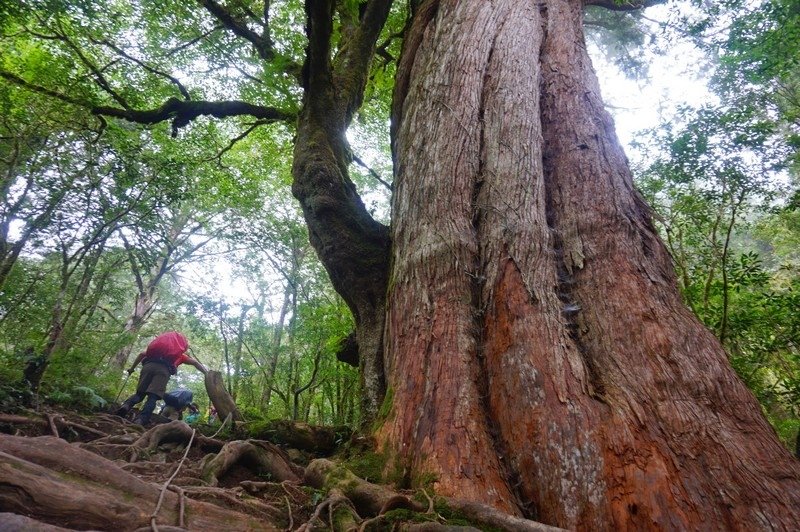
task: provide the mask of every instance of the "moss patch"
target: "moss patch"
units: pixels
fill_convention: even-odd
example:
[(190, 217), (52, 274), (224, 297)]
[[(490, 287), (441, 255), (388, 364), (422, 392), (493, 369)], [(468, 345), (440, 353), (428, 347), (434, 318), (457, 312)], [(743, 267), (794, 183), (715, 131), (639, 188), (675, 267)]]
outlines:
[(350, 470), (354, 474), (359, 477), (370, 482), (379, 483), (383, 477), (383, 471), (387, 461), (386, 455), (382, 453), (370, 452), (369, 451), (352, 457), (345, 461), (343, 465)]
[(443, 498), (436, 498), (434, 502), (435, 512), (445, 520), (444, 524), (456, 526), (470, 526), (478, 528), (484, 532), (502, 532), (503, 529), (487, 525), (482, 523), (478, 526), (466, 516), (450, 507)]
[(394, 392), (392, 387), (388, 387), (382, 403), (371, 427), (371, 432), (374, 433), (378, 431), (384, 423), (385, 421), (389, 420), (391, 415), (393, 412), (393, 400)]

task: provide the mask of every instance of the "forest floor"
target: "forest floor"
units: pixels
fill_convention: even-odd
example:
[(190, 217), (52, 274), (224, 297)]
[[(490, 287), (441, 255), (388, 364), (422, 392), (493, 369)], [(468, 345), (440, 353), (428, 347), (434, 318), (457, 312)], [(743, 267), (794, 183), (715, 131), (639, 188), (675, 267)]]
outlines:
[[(367, 531), (399, 530), (426, 531), (515, 530), (556, 530), (548, 526), (497, 512), (488, 506), (452, 499), (432, 498), (426, 490), (404, 491), (366, 481), (341, 464), (374, 457), (368, 439), (352, 436), (337, 450), (331, 444), (333, 431), (298, 423), (279, 422), (280, 430), (270, 430), (264, 440), (237, 430), (206, 426), (193, 427), (183, 422), (165, 420), (147, 429), (109, 413), (80, 414), (75, 412), (40, 408), (0, 414), (0, 531), (42, 531), (79, 530), (152, 531), (201, 530), (206, 531), (265, 530), (306, 531), (318, 530)], [(333, 460), (320, 456), (338, 452)]]

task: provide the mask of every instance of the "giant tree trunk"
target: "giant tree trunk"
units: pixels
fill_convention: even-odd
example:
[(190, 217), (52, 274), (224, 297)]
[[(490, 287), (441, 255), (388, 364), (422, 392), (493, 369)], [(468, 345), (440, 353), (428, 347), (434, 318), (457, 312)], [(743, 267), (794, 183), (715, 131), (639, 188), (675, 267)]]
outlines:
[(566, 528), (601, 529), (792, 528), (800, 518), (800, 466), (780, 444), (752, 395), (735, 375), (719, 343), (681, 303), (669, 256), (651, 225), (649, 211), (634, 188), (628, 166), (603, 105), (582, 37), (582, 2), (575, 0), (495, 0), (490, 2), (443, 0), (425, 3), (416, 16), (399, 69), (394, 112), (396, 171), (393, 204), (393, 256), (385, 339), (388, 413), (377, 432), (379, 442), (394, 457), (392, 466), (412, 482), (434, 479), (437, 492), (492, 504), (498, 508)]

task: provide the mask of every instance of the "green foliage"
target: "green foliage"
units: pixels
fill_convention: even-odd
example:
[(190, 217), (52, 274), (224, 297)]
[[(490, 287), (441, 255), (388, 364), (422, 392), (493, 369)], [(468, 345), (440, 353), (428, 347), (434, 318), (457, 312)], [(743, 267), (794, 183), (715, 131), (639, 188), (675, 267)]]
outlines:
[(11, 411), (30, 403), (31, 395), (30, 391), (25, 387), (18, 384), (18, 380), (0, 380), (0, 410), (7, 412)]
[(44, 397), (47, 402), (51, 404), (81, 411), (87, 411), (103, 409), (107, 406), (107, 401), (96, 393), (96, 391), (91, 388), (83, 386), (76, 386), (69, 389), (54, 389), (49, 391)]
[(649, 70), (649, 62), (648, 53), (654, 50), (657, 37), (646, 25), (641, 12), (629, 13), (614, 11), (601, 7), (587, 6), (584, 21), (584, 27), (588, 40), (596, 45), (608, 63), (615, 65), (622, 72), (634, 79), (645, 79)]

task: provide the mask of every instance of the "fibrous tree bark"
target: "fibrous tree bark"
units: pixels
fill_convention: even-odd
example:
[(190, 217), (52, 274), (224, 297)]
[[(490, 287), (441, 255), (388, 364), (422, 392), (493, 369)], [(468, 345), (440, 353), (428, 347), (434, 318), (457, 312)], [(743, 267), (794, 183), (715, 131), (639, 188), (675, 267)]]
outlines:
[(208, 371), (205, 376), (205, 386), (208, 396), (215, 408), (219, 419), (223, 421), (230, 415), (232, 422), (237, 422), (244, 421), (235, 402), (230, 394), (225, 387), (221, 373), (217, 371)]
[(438, 493), (463, 497), (566, 528), (605, 529), (791, 528), (798, 518), (800, 466), (780, 444), (754, 398), (733, 372), (719, 343), (681, 303), (670, 258), (651, 224), (649, 210), (640, 198), (602, 102), (582, 37), (582, 2), (573, 0), (462, 2), (445, 0), (424, 2), (410, 31), (399, 69), (394, 104), (395, 193), (393, 198), (392, 265), (385, 339), (388, 413), (377, 433), (380, 444), (394, 458), (391, 466), (413, 483), (433, 478)]

